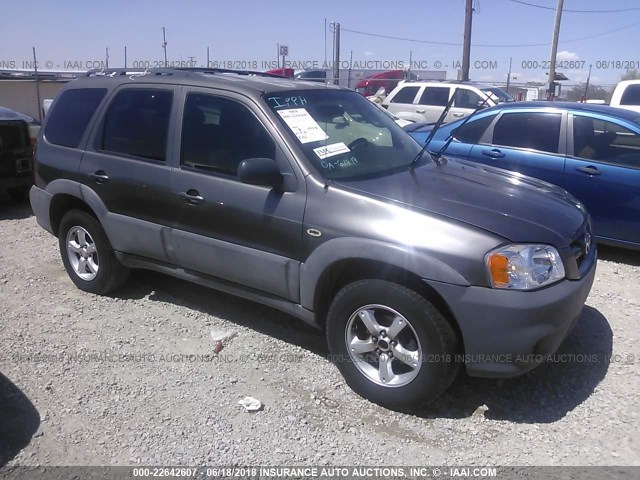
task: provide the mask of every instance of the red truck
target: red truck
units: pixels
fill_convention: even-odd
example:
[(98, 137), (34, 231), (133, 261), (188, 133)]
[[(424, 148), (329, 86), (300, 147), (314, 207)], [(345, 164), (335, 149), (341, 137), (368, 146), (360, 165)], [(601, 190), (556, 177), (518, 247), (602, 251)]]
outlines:
[(416, 76), (403, 70), (390, 70), (372, 74), (360, 80), (356, 85), (355, 90), (362, 95), (366, 97), (374, 95), (382, 87), (384, 87), (386, 94), (389, 94), (397, 85), (401, 80), (410, 79), (417, 80)]

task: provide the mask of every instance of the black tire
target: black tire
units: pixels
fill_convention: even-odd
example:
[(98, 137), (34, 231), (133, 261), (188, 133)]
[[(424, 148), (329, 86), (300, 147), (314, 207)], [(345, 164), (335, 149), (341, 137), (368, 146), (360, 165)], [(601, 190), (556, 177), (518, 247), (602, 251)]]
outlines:
[[(460, 366), (457, 356), (460, 344), (456, 332), (444, 317), (427, 299), (410, 289), (392, 282), (374, 279), (367, 279), (354, 282), (341, 289), (332, 302), (327, 317), (327, 338), (332, 357), (348, 384), (355, 392), (371, 401), (387, 408), (398, 409), (421, 406), (435, 399), (447, 389), (455, 378)], [(417, 346), (416, 337), (420, 347), (416, 348), (416, 352), (422, 351), (422, 358), (414, 378), (406, 383), (393, 386), (377, 383), (360, 370), (349, 353), (346, 339), (356, 327), (363, 327), (364, 323), (357, 325), (358, 319), (348, 328), (351, 317), (363, 307), (374, 305), (383, 306), (392, 309), (406, 319), (412, 329), (402, 329)], [(393, 372), (403, 368), (396, 356), (393, 360)], [(389, 312), (374, 309), (382, 319)], [(371, 373), (376, 374), (375, 364)], [(359, 364), (367, 368), (365, 361)], [(365, 336), (371, 334), (365, 331)], [(377, 338), (371, 335), (370, 339)]]
[(30, 186), (24, 186), (20, 187), (16, 187), (8, 188), (7, 192), (12, 200), (17, 203), (23, 203), (27, 201), (29, 197)]
[[(92, 293), (104, 295), (117, 288), (125, 282), (129, 273), (129, 269), (123, 266), (117, 259), (109, 241), (99, 221), (93, 216), (81, 210), (71, 210), (64, 215), (61, 221), (58, 233), (60, 251), (64, 266), (70, 278), (79, 289)], [(70, 231), (77, 227), (84, 229), (89, 234), (96, 251), (94, 259), (98, 266), (95, 277), (89, 280), (81, 278), (72, 265), (72, 260), (67, 248), (67, 238)]]

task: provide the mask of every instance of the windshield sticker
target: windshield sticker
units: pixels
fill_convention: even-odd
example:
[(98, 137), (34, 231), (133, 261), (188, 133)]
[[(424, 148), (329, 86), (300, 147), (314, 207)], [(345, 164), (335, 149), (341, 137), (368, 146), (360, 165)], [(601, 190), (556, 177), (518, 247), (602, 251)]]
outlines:
[(307, 99), (302, 96), (297, 96), (285, 97), (273, 96), (266, 99), (270, 101), (275, 109), (287, 107), (299, 107), (304, 105), (308, 103)]
[(334, 144), (324, 146), (313, 149), (314, 153), (321, 159), (322, 159), (343, 153), (347, 153), (351, 151), (343, 142), (339, 142)]
[(312, 142), (325, 140), (329, 137), (320, 126), (304, 108), (280, 110), (276, 111), (282, 118), (300, 141), (303, 144)]

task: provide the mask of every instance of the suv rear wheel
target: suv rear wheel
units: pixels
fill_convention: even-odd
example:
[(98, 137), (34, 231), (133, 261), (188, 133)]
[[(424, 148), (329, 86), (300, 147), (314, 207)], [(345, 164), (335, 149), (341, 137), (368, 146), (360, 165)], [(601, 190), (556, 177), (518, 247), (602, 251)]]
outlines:
[(337, 294), (330, 307), (327, 322), (327, 339), (336, 364), (352, 389), (364, 397), (387, 408), (402, 408), (424, 404), (436, 398), (447, 389), (455, 377), (459, 367), (456, 356), (459, 346), (457, 336), (451, 325), (428, 300), (414, 291), (398, 284), (383, 280), (367, 279), (348, 284)]
[(71, 279), (78, 288), (85, 291), (98, 294), (106, 294), (121, 285), (126, 280), (129, 270), (117, 260), (109, 241), (102, 227), (97, 219), (91, 215), (81, 210), (71, 210), (62, 218), (58, 234), (60, 251), (66, 271)]

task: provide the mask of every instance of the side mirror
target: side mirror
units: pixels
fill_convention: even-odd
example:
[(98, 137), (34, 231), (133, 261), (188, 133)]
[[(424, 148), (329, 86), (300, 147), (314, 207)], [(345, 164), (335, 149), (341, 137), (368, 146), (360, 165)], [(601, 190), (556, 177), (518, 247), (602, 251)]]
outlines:
[(283, 176), (274, 160), (267, 158), (251, 158), (242, 161), (239, 166), (237, 172), (239, 178), (242, 183), (265, 186), (277, 187), (281, 187), (283, 183)]

